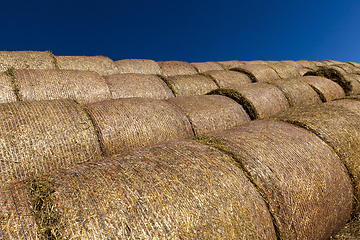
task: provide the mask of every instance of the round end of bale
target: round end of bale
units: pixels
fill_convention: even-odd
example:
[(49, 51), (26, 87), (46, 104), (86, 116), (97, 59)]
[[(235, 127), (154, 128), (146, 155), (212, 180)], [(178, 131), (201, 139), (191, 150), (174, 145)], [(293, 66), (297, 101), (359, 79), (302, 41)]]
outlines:
[(164, 61), (162, 62), (158, 62), (158, 64), (161, 70), (163, 75), (166, 77), (174, 76), (179, 75), (195, 75), (199, 73), (197, 71), (190, 63), (181, 61)]
[(215, 62), (198, 62), (194, 63), (189, 63), (196, 68), (199, 73), (203, 73), (208, 71), (219, 70), (224, 70), (224, 69), (219, 63)]
[(106, 81), (108, 85), (113, 99), (122, 98), (140, 97), (144, 98), (163, 99), (174, 97), (174, 95), (170, 89), (166, 84), (160, 77), (153, 75), (130, 73), (128, 74), (123, 74), (109, 75), (105, 77)]
[(223, 68), (227, 70), (237, 67), (244, 65), (244, 62), (243, 62), (236, 60), (232, 60), (228, 61), (222, 61), (218, 62)]
[(279, 79), (279, 75), (273, 69), (268, 66), (260, 64), (247, 64), (249, 65), (245, 65), (231, 69), (235, 71), (242, 72), (248, 75), (253, 82), (264, 82), (269, 81), (275, 79)]
[(5, 73), (0, 73), (0, 103), (14, 102), (17, 101), (17, 96), (16, 96), (13, 82), (12, 78), (9, 75)]
[(56, 66), (53, 55), (49, 52), (31, 51), (0, 51), (0, 72), (4, 72), (11, 68), (20, 69), (55, 69)]
[(223, 88), (236, 85), (242, 85), (251, 83), (252, 81), (247, 74), (241, 72), (224, 70), (215, 70), (213, 71), (209, 71), (204, 73), (204, 75), (210, 76), (216, 83), (220, 88)]

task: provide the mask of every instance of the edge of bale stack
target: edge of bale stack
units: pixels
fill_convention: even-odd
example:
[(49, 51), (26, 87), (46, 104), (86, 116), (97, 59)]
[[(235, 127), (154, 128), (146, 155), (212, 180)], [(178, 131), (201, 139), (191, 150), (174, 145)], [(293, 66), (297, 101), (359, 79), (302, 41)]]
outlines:
[(114, 62), (117, 66), (120, 74), (132, 73), (147, 74), (162, 75), (161, 70), (159, 66), (154, 60), (142, 59), (125, 59), (116, 61)]
[(264, 64), (247, 64), (239, 67), (234, 68), (230, 69), (234, 71), (242, 72), (248, 75), (250, 79), (254, 82), (264, 82), (276, 79), (279, 79), (279, 75), (277, 74), (275, 70)]
[(189, 64), (193, 65), (192, 66), (196, 67), (195, 68), (199, 73), (203, 73), (208, 71), (219, 70), (224, 70), (224, 69), (221, 64), (220, 64), (216, 62), (194, 62)]
[(230, 60), (228, 61), (220, 61), (216, 63), (219, 63), (225, 70), (229, 70), (233, 68), (241, 66), (245, 64), (243, 61), (234, 60)]
[(157, 62), (162, 72), (163, 76), (168, 77), (179, 75), (195, 75), (199, 73), (197, 71), (190, 63), (182, 61), (159, 61), (161, 62)]

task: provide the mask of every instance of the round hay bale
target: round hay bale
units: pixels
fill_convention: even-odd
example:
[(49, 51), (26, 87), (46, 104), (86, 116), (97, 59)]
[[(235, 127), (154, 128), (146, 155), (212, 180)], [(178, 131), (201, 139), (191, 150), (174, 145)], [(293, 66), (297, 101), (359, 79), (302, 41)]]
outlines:
[(333, 240), (353, 240), (360, 239), (360, 216), (357, 216), (354, 218), (344, 226), (340, 230), (340, 231), (335, 234), (332, 235), (330, 239)]
[(344, 69), (337, 65), (331, 65), (327, 67), (334, 69), (335, 69), (340, 72), (340, 73), (346, 75), (344, 74), (348, 74)]
[(244, 64), (248, 65), (257, 64), (263, 65), (267, 65), (267, 62), (266, 62), (262, 60), (254, 60), (250, 61), (244, 61)]
[(237, 67), (241, 66), (245, 64), (243, 61), (233, 60), (229, 60), (231, 61), (222, 61), (218, 62), (223, 68), (227, 70)]
[(302, 64), (296, 61), (290, 60), (282, 60), (284, 61), (280, 61), (288, 66), (292, 66), (296, 68), (301, 68), (303, 67)]
[[(311, 106), (295, 108), (292, 108), (273, 116), (272, 119), (288, 122), (307, 129), (313, 132), (326, 142), (330, 146), (333, 148), (345, 165), (353, 182), (354, 188), (355, 199), (360, 199), (360, 160), (358, 156), (360, 155), (360, 119), (358, 115), (342, 107), (325, 104)], [(359, 212), (360, 208), (359, 201), (356, 200), (355, 212)]]
[(272, 63), (267, 63), (267, 67), (268, 66), (274, 70), (276, 70), (275, 71), (281, 79), (292, 78), (296, 77), (300, 77), (300, 73), (297, 71), (293, 69), (293, 71), (290, 70), (288, 66), (284, 65), (279, 62), (274, 62)]
[(360, 63), (354, 62), (346, 62), (354, 66), (355, 67), (360, 68)]
[(327, 64), (321, 61), (313, 61), (313, 62), (317, 67), (324, 66), (329, 66)]
[(247, 84), (252, 82), (248, 75), (244, 73), (235, 71), (221, 70), (216, 70), (212, 71), (209, 71), (204, 73), (204, 75), (210, 76), (216, 83), (220, 88), (223, 88), (235, 85), (242, 85)]
[(328, 239), (332, 233), (337, 231), (350, 219), (352, 207), (352, 190), (351, 183), (346, 169), (334, 151), (324, 142), (312, 133), (306, 130), (286, 123), (267, 121), (253, 121), (228, 131), (215, 133), (201, 141), (216, 147), (233, 156), (240, 166), (249, 177), (267, 203), (274, 219), (281, 239)]
[(7, 239), (93, 239), (266, 239), (273, 240), (277, 239), (272, 220), (265, 203), (255, 188), (229, 156), (217, 150), (193, 141), (182, 141), (163, 144), (136, 152), (124, 157), (116, 156), (91, 165), (82, 166), (53, 176), (33, 178), (27, 181), (7, 186), (1, 189), (0, 206), (4, 214), (2, 218), (2, 235)]
[(179, 75), (177, 76), (169, 77), (165, 80), (167, 84), (173, 92), (176, 97), (181, 96), (199, 95), (203, 95), (213, 90), (218, 88), (214, 80), (210, 77), (202, 75)]
[(140, 59), (123, 59), (125, 60), (121, 60), (115, 61), (115, 63), (119, 69), (119, 73), (123, 74), (128, 73), (152, 74), (157, 75), (161, 75), (161, 70), (159, 66), (154, 60)]
[(119, 74), (136, 73), (140, 73), (140, 69), (134, 63), (134, 62), (129, 59), (124, 59), (122, 60), (114, 61), (119, 71)]
[(339, 67), (344, 70), (347, 74), (355, 72), (360, 70), (360, 69), (355, 67), (350, 64), (343, 63), (343, 64), (332, 65), (332, 67)]
[(127, 74), (123, 74), (109, 75), (105, 77), (107, 83), (109, 87), (113, 99), (122, 98), (140, 97), (144, 98), (163, 99), (174, 97), (174, 95), (170, 89), (166, 84), (159, 76), (154, 75), (142, 74), (131, 73)]
[(0, 72), (4, 72), (11, 68), (22, 69), (55, 69), (56, 67), (55, 59), (52, 53), (47, 51), (46, 52), (32, 51), (0, 51)]
[(301, 77), (302, 76), (303, 76), (308, 72), (313, 70), (309, 68), (305, 68), (304, 67), (296, 69), (299, 71)]
[(360, 115), (360, 101), (356, 99), (340, 99), (338, 100), (325, 103), (327, 104), (337, 106), (339, 106), (347, 109), (357, 114), (358, 115)]
[(114, 61), (107, 57), (103, 56), (55, 56), (59, 69), (79, 70), (88, 71), (93, 71), (98, 73), (103, 76), (106, 75), (116, 74), (120, 73)]
[(1, 164), (0, 185), (8, 181), (21, 180), (36, 174), (51, 172), (61, 168), (68, 168), (74, 166), (79, 163), (97, 159), (101, 154), (97, 136), (94, 127), (87, 114), (73, 100), (54, 100), (50, 101), (13, 102), (13, 103), (0, 104), (0, 147), (0, 160)]
[(266, 83), (254, 83), (246, 85), (234, 86), (215, 90), (207, 94), (214, 95), (221, 95), (229, 97), (233, 99), (241, 105), (242, 105), (245, 110), (248, 114), (252, 120), (262, 118), (268, 117), (277, 113), (285, 110), (290, 107), (287, 99), (282, 91), (276, 87), (270, 84)]
[(354, 74), (345, 74), (343, 75), (346, 80), (346, 81), (350, 82), (352, 88), (351, 91), (348, 92), (348, 95), (356, 95), (360, 94), (360, 75)]
[(268, 66), (260, 64), (247, 64), (249, 65), (244, 65), (240, 67), (232, 68), (231, 70), (242, 72), (248, 75), (253, 82), (264, 82), (269, 81), (275, 79), (279, 79), (279, 75), (273, 69)]
[(342, 64), (342, 62), (341, 61), (331, 60), (324, 60), (321, 62), (323, 62), (328, 65), (331, 66), (329, 65)]
[(14, 90), (14, 85), (12, 81), (12, 79), (9, 75), (4, 73), (0, 73), (0, 103), (14, 102), (17, 101), (17, 97)]
[(167, 77), (179, 75), (194, 75), (199, 73), (197, 71), (190, 63), (181, 61), (164, 61), (162, 62), (158, 62), (158, 66), (159, 65), (162, 72), (163, 76)]
[(43, 69), (18, 69), (9, 74), (14, 78), (13, 81), (17, 83), (19, 93), (23, 101), (48, 100), (67, 98), (68, 99), (73, 99), (82, 104), (110, 99), (111, 99), (111, 94), (104, 78), (98, 73), (90, 71), (49, 69), (41, 70)]
[(199, 73), (203, 73), (208, 71), (217, 70), (224, 70), (224, 69), (219, 63), (215, 62), (199, 62), (195, 63), (189, 63), (193, 66), (194, 66)]
[(243, 123), (251, 120), (250, 118), (242, 106), (235, 101), (227, 97), (218, 95), (204, 95), (200, 96), (195, 96), (177, 97), (168, 99), (169, 102), (176, 105), (188, 117), (193, 129), (195, 136), (202, 136), (210, 132), (223, 131), (234, 127)]
[(317, 67), (315, 63), (311, 61), (305, 60), (298, 60), (300, 61), (296, 61), (302, 65), (302, 67), (313, 69)]
[(305, 76), (298, 79), (300, 80), (307, 83), (308, 84), (318, 93), (320, 97), (323, 102), (328, 102), (337, 99), (345, 97), (345, 93), (343, 89), (340, 86), (340, 85), (326, 78), (317, 76)]
[(305, 82), (302, 81), (298, 78), (293, 78), (289, 79), (280, 79), (269, 81), (268, 83), (273, 85), (277, 87), (282, 91), (289, 102), (290, 106), (291, 107), (298, 106), (302, 106), (318, 104), (322, 103), (322, 102), (319, 96), (313, 88)]
[(121, 98), (123, 99), (110, 100), (87, 104), (85, 107), (92, 118), (99, 134), (100, 141), (104, 154), (108, 156), (121, 153), (125, 153), (134, 149), (166, 141), (184, 139), (193, 137), (193, 131), (190, 123), (185, 115), (177, 108), (173, 105), (163, 100), (139, 98)]

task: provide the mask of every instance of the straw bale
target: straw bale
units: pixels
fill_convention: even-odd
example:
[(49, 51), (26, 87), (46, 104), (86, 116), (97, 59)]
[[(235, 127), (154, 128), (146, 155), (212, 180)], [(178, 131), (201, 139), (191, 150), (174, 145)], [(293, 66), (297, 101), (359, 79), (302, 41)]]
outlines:
[(360, 75), (354, 74), (345, 74), (343, 75), (346, 80), (349, 81), (352, 87), (352, 90), (348, 92), (348, 95), (356, 95), (360, 94)]
[(244, 73), (234, 71), (222, 70), (215, 70), (213, 71), (209, 71), (204, 73), (204, 75), (210, 76), (216, 83), (218, 86), (222, 88), (231, 86), (236, 85), (240, 85), (247, 84), (252, 82), (248, 75)]
[(181, 61), (164, 61), (162, 62), (158, 62), (158, 64), (163, 74), (163, 76), (167, 77), (179, 75), (194, 75), (199, 73), (197, 71), (190, 63)]
[(323, 66), (327, 66), (329, 65), (324, 62), (320, 61), (313, 61), (313, 64), (314, 62), (317, 67)]
[(217, 62), (221, 65), (222, 65), (223, 68), (228, 70), (233, 68), (241, 66), (245, 64), (245, 62), (236, 60), (232, 60), (228, 61), (223, 61)]
[(246, 74), (250, 77), (253, 82), (264, 82), (269, 81), (275, 79), (279, 79), (279, 75), (273, 69), (268, 66), (260, 64), (249, 64), (239, 67), (231, 69), (232, 70), (245, 73)]
[(0, 160), (1, 164), (0, 185), (8, 181), (23, 179), (37, 173), (47, 173), (60, 168), (67, 168), (82, 162), (93, 160), (101, 156), (98, 140), (94, 127), (87, 114), (73, 100), (53, 100), (51, 101), (42, 101), (20, 102), (6, 103), (0, 104)]
[(125, 153), (134, 149), (166, 141), (184, 139), (193, 137), (193, 133), (191, 125), (186, 116), (178, 108), (164, 100), (137, 98), (122, 98), (114, 100), (108, 100), (100, 102), (87, 104), (85, 107), (91, 116), (98, 131), (104, 154), (107, 156), (120, 153)]
[(170, 98), (175, 96), (164, 81), (159, 77), (154, 75), (130, 73), (128, 74), (123, 74), (109, 75), (105, 77), (107, 83), (109, 87), (113, 99), (121, 98), (140, 97), (144, 98), (165, 99)]
[(332, 147), (339, 156), (346, 167), (352, 180), (355, 191), (355, 212), (359, 212), (360, 208), (358, 199), (360, 199), (360, 160), (358, 156), (360, 155), (360, 120), (359, 115), (344, 108), (339, 106), (335, 106), (327, 104), (321, 104), (312, 106), (293, 108), (278, 114), (272, 117), (274, 119), (288, 122), (305, 128), (313, 132), (326, 142), (330, 146)]
[(354, 62), (346, 62), (354, 66), (355, 67), (360, 68), (360, 63)]
[(224, 69), (219, 63), (215, 62), (196, 62), (192, 63), (189, 63), (196, 68), (199, 73), (203, 73), (208, 71), (217, 70), (224, 70)]
[(315, 63), (311, 61), (305, 60), (301, 60), (297, 61), (299, 63), (304, 67), (308, 68), (313, 69), (317, 67)]
[(0, 73), (0, 103), (14, 102), (17, 101), (17, 97), (14, 90), (14, 85), (12, 81), (12, 79), (9, 75), (4, 73)]
[(296, 61), (290, 60), (282, 60), (284, 61), (280, 61), (288, 66), (289, 66), (289, 65), (294, 67), (297, 68), (301, 68), (303, 67), (302, 64)]
[(337, 65), (331, 65), (327, 67), (331, 68), (336, 69), (336, 70), (340, 72), (340, 73), (346, 75), (344, 74), (348, 74), (343, 68)]
[(333, 240), (355, 240), (360, 239), (360, 216), (357, 216), (354, 218), (344, 226), (343, 227), (340, 231), (333, 235), (332, 235), (330, 239)]
[(202, 95), (200, 96), (195, 96), (177, 97), (169, 99), (168, 101), (180, 108), (183, 113), (188, 117), (196, 136), (201, 136), (214, 131), (223, 131), (234, 127), (250, 120), (250, 118), (242, 106), (235, 101), (227, 97), (218, 95)]
[(119, 69), (119, 73), (125, 74), (126, 73), (133, 73), (148, 74), (161, 75), (161, 70), (159, 66), (154, 60), (140, 59), (123, 59), (125, 60), (121, 60), (115, 61), (115, 63)]
[(250, 61), (245, 61), (243, 62), (247, 65), (258, 64), (263, 65), (267, 65), (267, 62), (266, 62), (262, 60), (254, 60)]
[(134, 63), (134, 62), (129, 59), (124, 59), (122, 60), (114, 61), (119, 71), (119, 74), (134, 73), (140, 73), (140, 69)]
[(277, 87), (282, 91), (289, 102), (290, 106), (290, 107), (299, 106), (303, 106), (317, 104), (323, 103), (322, 102), (319, 96), (315, 90), (308, 84), (307, 83), (302, 81), (298, 78), (292, 78), (290, 79), (280, 79), (269, 81), (268, 83), (273, 85)]
[(287, 65), (282, 64), (279, 62), (276, 62), (272, 63), (267, 63), (267, 67), (268, 66), (275, 70), (275, 71), (279, 76), (282, 79), (298, 77), (300, 77), (300, 73), (295, 69), (290, 70), (290, 67), (286, 66)]
[(83, 104), (86, 103), (99, 101), (107, 99), (111, 99), (111, 94), (104, 78), (98, 73), (90, 71), (73, 70), (45, 69), (46, 70), (38, 69), (19, 69), (14, 71), (13, 76), (18, 85), (22, 100), (26, 101), (59, 99), (64, 98), (73, 99)]
[(321, 61), (328, 65), (342, 64), (344, 62), (333, 60), (325, 60)]
[(350, 64), (343, 63), (343, 64), (332, 65), (332, 67), (339, 67), (343, 69), (346, 73), (352, 73), (360, 70), (359, 68), (355, 67)]
[(340, 86), (340, 85), (326, 78), (317, 76), (305, 76), (298, 79), (307, 83), (318, 93), (320, 97), (323, 102), (326, 102), (345, 97), (345, 93), (343, 89)]
[(340, 100), (333, 101), (326, 103), (326, 104), (343, 107), (357, 114), (358, 115), (360, 115), (360, 101), (356, 99), (338, 99)]
[(47, 52), (33, 51), (0, 51), (0, 72), (3, 72), (11, 68), (24, 69), (55, 69), (56, 66), (54, 57), (51, 52), (45, 51)]
[(233, 156), (252, 182), (257, 187), (267, 203), (274, 219), (281, 239), (327, 239), (350, 219), (352, 207), (352, 192), (351, 182), (346, 169), (333, 149), (315, 135), (307, 130), (286, 123), (267, 121), (252, 121), (229, 131), (215, 133), (201, 141), (216, 147)]
[(213, 95), (221, 95), (229, 97), (233, 99), (241, 105), (242, 105), (245, 110), (248, 114), (252, 120), (262, 118), (268, 117), (277, 113), (285, 110), (290, 107), (287, 99), (282, 91), (276, 87), (270, 84), (266, 83), (253, 83), (248, 85), (234, 86), (215, 90), (209, 93)]
[(168, 77), (165, 81), (173, 92), (176, 97), (181, 96), (199, 95), (203, 95), (213, 90), (218, 88), (215, 81), (210, 77), (209, 76), (199, 75), (180, 75), (176, 76)]
[(88, 71), (93, 71), (99, 73), (99, 74), (104, 76), (105, 75), (118, 74), (119, 70), (114, 62), (114, 61), (107, 57), (103, 56), (55, 56), (56, 58), (59, 69), (79, 70)]
[(236, 165), (231, 157), (217, 150), (194, 141), (187, 141), (166, 143), (135, 152), (125, 157), (115, 156), (92, 165), (88, 164), (47, 178), (41, 177), (1, 188), (0, 209), (5, 213), (1, 219), (2, 233), (5, 239), (86, 239), (266, 239), (273, 240), (277, 239), (272, 220), (265, 203), (256, 189)]
[(300, 76), (304, 76), (307, 72), (312, 71), (314, 71), (312, 69), (303, 67), (301, 68), (296, 69), (299, 71), (300, 75)]

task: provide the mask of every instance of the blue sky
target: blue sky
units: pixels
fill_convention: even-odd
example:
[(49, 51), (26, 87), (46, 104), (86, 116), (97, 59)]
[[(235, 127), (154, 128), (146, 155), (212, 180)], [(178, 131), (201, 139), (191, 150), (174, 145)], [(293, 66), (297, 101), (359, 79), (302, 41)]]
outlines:
[(238, 60), (321, 60), (328, 59), (360, 62), (360, 1), (288, 1), (269, 1), (259, 0), (237, 1), (230, 0), (210, 1), (183, 0), (179, 1), (164, 0), (144, 1), (137, 0), (117, 1), (104, 0), (96, 1), (65, 0), (61, 1), (26, 1), (13, 0), (0, 2), (0, 50), (50, 50), (56, 55), (100, 55), (107, 56), (115, 60), (130, 58), (152, 59), (157, 61), (178, 60), (192, 62)]

